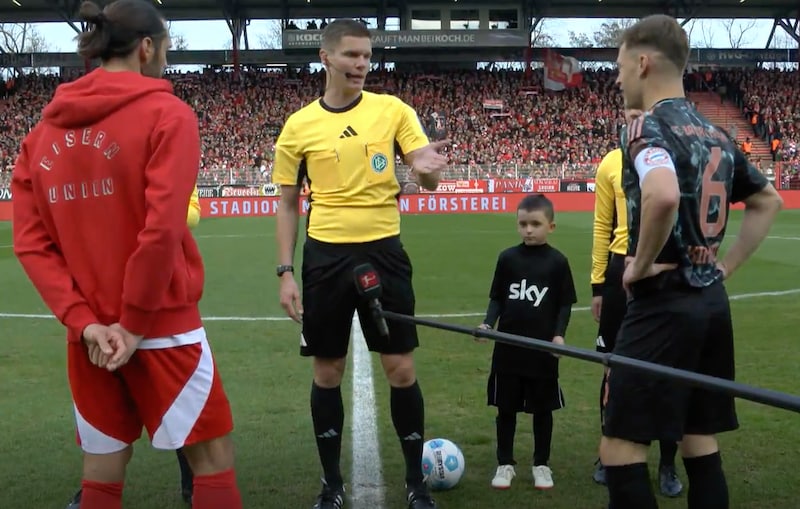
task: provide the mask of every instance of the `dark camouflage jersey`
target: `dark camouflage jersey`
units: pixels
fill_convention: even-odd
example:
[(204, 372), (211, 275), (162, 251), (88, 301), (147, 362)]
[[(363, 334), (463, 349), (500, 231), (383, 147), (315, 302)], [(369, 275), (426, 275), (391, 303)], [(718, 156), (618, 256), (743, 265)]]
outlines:
[(767, 180), (747, 159), (723, 129), (715, 126), (696, 110), (685, 98), (661, 100), (652, 109), (623, 128), (621, 135), (621, 145), (623, 153), (623, 186), (627, 201), (629, 234), (629, 254), (634, 255), (639, 241), (641, 196), (638, 174), (634, 166), (634, 160), (641, 151), (653, 147), (663, 148), (669, 153), (675, 166), (681, 194), (677, 218), (670, 237), (656, 261), (660, 263), (677, 263), (687, 283), (694, 287), (709, 286), (722, 277), (716, 266), (716, 257), (725, 235), (730, 204), (744, 200), (767, 185)]

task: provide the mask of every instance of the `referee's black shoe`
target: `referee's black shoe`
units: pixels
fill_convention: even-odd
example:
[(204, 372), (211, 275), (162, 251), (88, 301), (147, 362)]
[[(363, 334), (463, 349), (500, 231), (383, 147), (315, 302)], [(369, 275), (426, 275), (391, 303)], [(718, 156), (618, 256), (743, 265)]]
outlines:
[(431, 496), (426, 485), (421, 483), (420, 485), (407, 487), (407, 493), (408, 509), (437, 509), (437, 506), (434, 500)]
[(344, 497), (345, 493), (343, 487), (335, 488), (337, 487), (330, 487), (323, 479), (323, 487), (312, 509), (342, 509), (344, 504)]

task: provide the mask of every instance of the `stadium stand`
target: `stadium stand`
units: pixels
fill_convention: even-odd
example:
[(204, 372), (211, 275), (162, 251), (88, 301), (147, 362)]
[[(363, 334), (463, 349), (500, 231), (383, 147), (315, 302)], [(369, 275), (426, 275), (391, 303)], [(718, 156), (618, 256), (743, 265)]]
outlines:
[[(519, 71), (462, 71), (412, 74), (389, 72), (370, 74), (367, 89), (394, 93), (416, 108), (424, 125), (433, 136), (443, 135), (442, 124), (454, 143), (451, 155), (454, 166), (450, 178), (529, 177), (591, 178), (598, 158), (616, 143), (618, 130), (622, 122), (620, 95), (614, 90), (614, 72), (604, 69), (585, 72), (582, 86), (555, 93), (543, 89), (539, 72), (527, 78)], [(231, 72), (209, 69), (201, 73), (169, 74), (177, 94), (193, 107), (198, 114), (203, 142), (203, 156), (199, 179), (201, 185), (239, 184), (250, 185), (269, 183), (274, 142), (288, 113), (317, 98), (325, 79), (318, 73), (285, 74), (281, 71), (243, 71), (237, 80)], [(799, 83), (797, 73), (759, 70), (700, 71), (687, 75), (687, 87), (699, 107), (742, 142), (752, 137), (754, 161), (768, 174), (780, 169), (781, 187), (800, 188), (800, 155), (796, 147), (800, 138), (800, 100), (794, 93)], [(37, 123), (39, 113), (63, 78), (46, 75), (30, 74), (0, 85), (0, 186), (8, 182), (21, 138)]]

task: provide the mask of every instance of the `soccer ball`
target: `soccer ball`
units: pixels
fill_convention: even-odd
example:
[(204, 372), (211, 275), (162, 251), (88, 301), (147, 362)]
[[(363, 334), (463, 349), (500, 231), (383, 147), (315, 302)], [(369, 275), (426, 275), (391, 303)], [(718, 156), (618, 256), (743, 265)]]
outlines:
[(437, 438), (428, 441), (423, 445), (422, 466), (423, 474), (430, 489), (436, 491), (452, 489), (458, 484), (465, 471), (465, 459), (459, 447), (449, 439)]

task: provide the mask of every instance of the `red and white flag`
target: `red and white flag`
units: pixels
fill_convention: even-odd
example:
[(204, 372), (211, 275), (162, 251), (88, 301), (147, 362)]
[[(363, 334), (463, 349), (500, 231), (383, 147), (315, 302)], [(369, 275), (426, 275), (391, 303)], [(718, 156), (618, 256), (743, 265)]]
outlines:
[(546, 48), (545, 53), (544, 82), (544, 88), (548, 90), (559, 91), (578, 86), (582, 83), (582, 71), (579, 63), (575, 58), (565, 56)]

